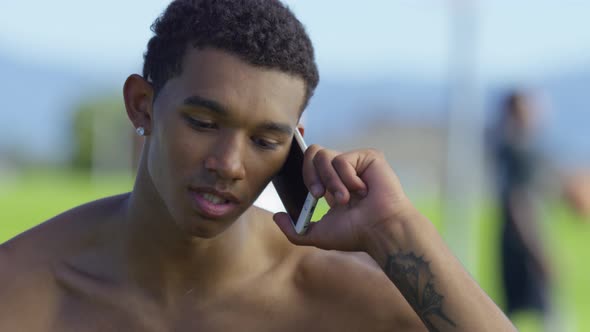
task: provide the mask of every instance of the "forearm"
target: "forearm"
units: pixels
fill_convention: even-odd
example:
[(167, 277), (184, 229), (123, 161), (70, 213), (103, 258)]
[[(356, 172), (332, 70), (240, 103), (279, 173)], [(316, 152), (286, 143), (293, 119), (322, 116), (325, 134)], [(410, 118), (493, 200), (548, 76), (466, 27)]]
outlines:
[(514, 327), (492, 300), (481, 289), (447, 247), (432, 224), (418, 212), (414, 210), (403, 216), (398, 216), (395, 221), (385, 222), (368, 234), (367, 251), (378, 263), (424, 322), (430, 331), (515, 331)]

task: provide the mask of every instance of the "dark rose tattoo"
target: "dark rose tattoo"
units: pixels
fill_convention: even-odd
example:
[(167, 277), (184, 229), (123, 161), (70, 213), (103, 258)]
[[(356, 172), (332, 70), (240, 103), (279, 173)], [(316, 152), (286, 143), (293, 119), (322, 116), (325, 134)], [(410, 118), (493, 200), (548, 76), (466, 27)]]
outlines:
[(444, 297), (435, 290), (433, 282), (434, 278), (429, 265), (422, 257), (418, 257), (413, 253), (399, 253), (389, 256), (385, 268), (385, 272), (398, 288), (423, 321), (430, 331), (440, 331), (437, 327), (440, 323), (449, 324), (453, 327), (457, 325), (442, 312), (442, 304)]

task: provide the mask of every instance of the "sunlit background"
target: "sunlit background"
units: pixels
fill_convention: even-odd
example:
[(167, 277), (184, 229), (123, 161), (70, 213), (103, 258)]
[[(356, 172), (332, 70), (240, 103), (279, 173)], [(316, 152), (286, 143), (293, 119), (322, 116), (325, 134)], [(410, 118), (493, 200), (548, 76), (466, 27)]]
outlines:
[[(503, 306), (498, 258), (499, 229), (487, 138), (505, 95), (516, 89), (534, 96), (539, 122), (538, 141), (542, 154), (543, 179), (538, 191), (542, 213), (541, 228), (556, 279), (552, 289), (552, 308), (545, 320), (557, 331), (590, 331), (590, 318), (585, 314), (590, 308), (590, 269), (586, 263), (590, 250), (585, 240), (590, 237), (590, 70), (590, 2), (581, 0), (461, 1), (442, 0), (286, 1), (305, 26), (315, 46), (321, 82), (304, 116), (307, 141), (343, 150), (361, 147), (382, 148), (414, 202), (431, 218), (462, 262), (498, 304)], [(134, 135), (123, 108), (121, 89), (127, 75), (139, 72), (152, 21), (162, 12), (169, 1), (160, 0), (92, 1), (55, 0), (33, 2), (1, 1), (0, 11), (0, 242), (70, 207), (99, 197), (131, 190), (135, 160), (140, 142)], [(538, 331), (542, 320), (530, 312), (512, 318), (523, 331)]]

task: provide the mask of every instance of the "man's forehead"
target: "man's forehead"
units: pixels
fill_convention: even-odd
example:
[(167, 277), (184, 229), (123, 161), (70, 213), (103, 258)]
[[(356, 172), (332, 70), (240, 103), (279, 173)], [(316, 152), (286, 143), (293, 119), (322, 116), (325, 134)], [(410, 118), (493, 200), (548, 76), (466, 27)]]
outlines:
[(278, 110), (292, 114), (298, 118), (304, 101), (305, 87), (303, 79), (293, 75), (273, 69), (264, 68), (252, 65), (229, 53), (214, 49), (193, 49), (188, 51), (183, 63), (182, 73), (178, 77), (171, 79), (169, 88), (177, 101), (186, 99), (194, 95), (216, 101), (229, 109), (242, 108), (253, 110)]

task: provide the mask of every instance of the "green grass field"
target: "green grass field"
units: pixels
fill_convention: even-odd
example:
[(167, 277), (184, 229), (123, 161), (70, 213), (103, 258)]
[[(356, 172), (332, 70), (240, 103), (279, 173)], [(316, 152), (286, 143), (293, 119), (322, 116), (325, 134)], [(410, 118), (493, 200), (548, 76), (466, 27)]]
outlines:
[[(62, 172), (35, 171), (18, 178), (0, 178), (0, 243), (31, 227), (57, 214), (77, 205), (102, 197), (129, 191), (132, 186), (132, 178), (124, 175), (113, 175), (92, 179), (85, 175)], [(552, 204), (543, 222), (543, 227), (549, 251), (553, 259), (553, 269), (556, 275), (556, 281), (553, 291), (558, 331), (590, 331), (590, 316), (586, 314), (590, 308), (590, 268), (586, 261), (590, 254), (590, 224), (584, 223), (561, 204)], [(477, 213), (481, 219), (476, 221), (480, 224), (476, 249), (478, 254), (477, 267), (474, 271), (470, 271), (490, 296), (502, 306), (503, 302), (500, 291), (501, 287), (498, 277), (496, 242), (498, 238), (498, 226), (493, 208), (488, 207)], [(415, 202), (421, 211), (432, 220), (437, 227), (441, 227), (440, 207), (435, 203), (426, 200)], [(513, 319), (521, 331), (537, 331), (538, 322), (535, 316), (525, 313)], [(325, 211), (326, 207), (318, 207), (319, 211)]]

